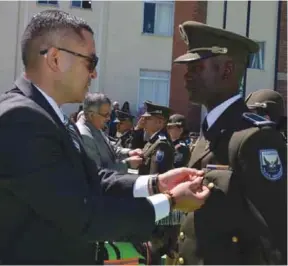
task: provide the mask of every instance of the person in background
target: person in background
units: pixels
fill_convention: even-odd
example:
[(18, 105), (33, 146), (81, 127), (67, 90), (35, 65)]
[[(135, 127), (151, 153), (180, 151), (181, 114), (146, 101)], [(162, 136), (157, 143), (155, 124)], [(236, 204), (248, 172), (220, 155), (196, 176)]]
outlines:
[(126, 113), (131, 114), (129, 102), (127, 101), (125, 101), (121, 109), (121, 111), (122, 111)]
[(185, 141), (187, 137), (182, 134), (186, 132), (186, 120), (184, 116), (180, 114), (173, 114), (172, 117), (171, 115), (167, 124), (167, 129), (174, 146), (175, 150), (174, 163), (174, 168), (186, 166), (189, 160), (190, 156), (190, 154), (189, 147)]
[(84, 103), (84, 114), (76, 124), (82, 137), (84, 148), (89, 156), (96, 164), (100, 168), (107, 168), (116, 170), (122, 173), (127, 173), (128, 168), (136, 169), (142, 162), (142, 152), (140, 149), (134, 150), (117, 147), (112, 143), (110, 141), (103, 131), (103, 129), (107, 121), (110, 117), (111, 109), (111, 101), (106, 95), (98, 93), (88, 93), (85, 98)]
[(130, 115), (130, 114), (123, 111), (116, 111), (116, 121), (115, 121), (117, 124), (117, 135), (119, 132), (119, 137), (116, 143), (117, 146), (124, 148), (131, 148), (131, 144), (133, 129), (133, 120), (134, 116)]
[(246, 99), (246, 103), (249, 109), (255, 113), (264, 117), (272, 121), (276, 124), (276, 128), (280, 131), (286, 143), (287, 141), (287, 117), (283, 115), (285, 111), (284, 104), (284, 100), (282, 96), (279, 92), (269, 89), (262, 89), (252, 93), (248, 95)]
[(114, 122), (116, 118), (116, 110), (119, 110), (119, 103), (116, 101), (114, 101), (112, 105), (112, 109), (109, 122), (106, 123), (109, 125), (109, 136), (113, 138), (116, 138), (117, 129), (116, 127), (116, 123)]

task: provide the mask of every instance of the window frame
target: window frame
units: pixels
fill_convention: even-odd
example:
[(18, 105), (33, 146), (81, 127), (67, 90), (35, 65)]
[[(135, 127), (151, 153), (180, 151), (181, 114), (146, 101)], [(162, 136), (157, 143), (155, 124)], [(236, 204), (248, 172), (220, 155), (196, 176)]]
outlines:
[(78, 6), (73, 6), (73, 1), (73, 0), (71, 0), (70, 3), (70, 7), (74, 9), (75, 7), (75, 9), (88, 10), (92, 10), (93, 9), (92, 6), (93, 1), (92, 0), (87, 2), (91, 2), (91, 7), (89, 8), (83, 8), (83, 2), (85, 1), (81, 0), (75, 0), (74, 1), (81, 2), (81, 6), (80, 7)]
[[(168, 92), (167, 90), (168, 96), (166, 97), (168, 97), (166, 106), (169, 107), (170, 98), (171, 82), (171, 70), (156, 70), (152, 69), (140, 68), (139, 71), (138, 86), (137, 105), (136, 107), (138, 111), (138, 109), (142, 103), (141, 101), (140, 103), (140, 90), (141, 80), (158, 81), (164, 81), (168, 83)], [(145, 77), (141, 76), (141, 72), (149, 72), (164, 73), (168, 74), (168, 76), (167, 78), (161, 77)]]
[[(259, 51), (256, 53), (252, 54), (249, 56), (249, 60), (247, 69), (257, 70), (261, 71), (265, 71), (265, 57), (266, 45), (266, 41), (257, 41), (255, 40), (259, 46)], [(260, 67), (252, 67), (253, 57), (254, 59), (256, 55), (258, 57), (261, 53), (262, 59), (260, 63)]]
[[(174, 25), (175, 7), (175, 1), (173, 0), (169, 1), (169, 0), (160, 1), (154, 0), (143, 0), (143, 9), (142, 7), (143, 12), (142, 27), (141, 31), (142, 35), (149, 36), (171, 37), (173, 37), (174, 33)], [(157, 6), (162, 5), (166, 5), (164, 4), (168, 4), (172, 6), (171, 26), (170, 32), (166, 34), (161, 33), (157, 32), (155, 34), (155, 26), (157, 22), (156, 17), (157, 19), (157, 12), (159, 12)], [(145, 32), (144, 31), (144, 26), (145, 14), (144, 12), (146, 3), (154, 3), (155, 5), (154, 24), (153, 33)]]
[(48, 6), (59, 7), (59, 2), (60, 1), (56, 0), (57, 3), (53, 4), (54, 3), (48, 3), (50, 2), (52, 1), (46, 0), (47, 1), (43, 0), (42, 1), (45, 1), (47, 3), (38, 3), (41, 1), (41, 0), (39, 1), (40, 0), (37, 0), (37, 5), (44, 6)]

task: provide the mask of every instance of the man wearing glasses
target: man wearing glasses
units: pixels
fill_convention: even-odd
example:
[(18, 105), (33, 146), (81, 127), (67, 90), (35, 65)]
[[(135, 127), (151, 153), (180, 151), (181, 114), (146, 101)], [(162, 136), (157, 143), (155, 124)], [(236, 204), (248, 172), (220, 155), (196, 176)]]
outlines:
[[(155, 222), (168, 216), (170, 211), (176, 209), (194, 210), (200, 208), (210, 194), (210, 190), (202, 184), (204, 172), (186, 168), (175, 169), (159, 175), (139, 175), (121, 174), (109, 169), (99, 169), (86, 153), (76, 127), (61, 111), (61, 106), (66, 103), (82, 103), (88, 90), (91, 79), (95, 79), (97, 75), (96, 68), (97, 61), (93, 31), (85, 21), (60, 10), (47, 10), (36, 14), (29, 22), (21, 39), (21, 50), (25, 73), (16, 80), (13, 88), (0, 96), (0, 163), (0, 208), (1, 212), (0, 231), (0, 256), (1, 264), (36, 265), (72, 265), (102, 264), (106, 254), (99, 241), (114, 241), (128, 239), (135, 242), (148, 240), (155, 226)], [(99, 113), (106, 115), (102, 109)]]
[(103, 131), (106, 123), (110, 120), (111, 110), (111, 101), (106, 95), (99, 93), (88, 93), (85, 98), (83, 108), (84, 112), (84, 116), (82, 116), (76, 124), (82, 136), (84, 147), (90, 158), (95, 162), (98, 167), (113, 169), (123, 173), (127, 173), (128, 168), (136, 169), (141, 164), (142, 160), (141, 156), (142, 152), (140, 149), (134, 150), (119, 147), (110, 141), (108, 137)]

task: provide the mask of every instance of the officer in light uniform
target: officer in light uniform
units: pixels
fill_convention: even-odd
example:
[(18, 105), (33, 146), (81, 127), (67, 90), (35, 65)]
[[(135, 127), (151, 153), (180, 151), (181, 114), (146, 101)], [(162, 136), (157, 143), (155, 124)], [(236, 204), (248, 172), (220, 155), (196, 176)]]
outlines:
[(250, 112), (240, 94), (238, 89), (247, 65), (247, 60), (250, 54), (257, 52), (259, 48), (256, 42), (232, 32), (193, 21), (188, 21), (179, 26), (181, 36), (188, 48), (185, 54), (175, 59), (175, 63), (181, 63), (186, 65), (185, 83), (191, 102), (204, 105), (208, 111), (207, 115), (202, 125), (203, 133), (192, 152), (188, 166), (206, 170), (203, 182), (211, 189), (212, 193), (201, 209), (187, 215), (182, 224), (178, 239), (178, 256), (176, 264), (201, 265), (205, 264), (220, 265), (269, 264), (287, 264), (287, 149), (281, 134), (274, 128), (274, 123), (260, 116)]

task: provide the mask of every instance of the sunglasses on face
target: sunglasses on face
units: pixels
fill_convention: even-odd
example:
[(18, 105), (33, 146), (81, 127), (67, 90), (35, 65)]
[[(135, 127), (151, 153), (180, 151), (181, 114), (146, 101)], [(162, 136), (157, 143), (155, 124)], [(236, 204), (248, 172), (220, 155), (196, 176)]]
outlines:
[[(99, 59), (99, 57), (98, 57), (94, 54), (91, 56), (82, 55), (82, 54), (71, 51), (67, 49), (56, 47), (58, 50), (66, 52), (75, 56), (83, 58), (87, 60), (89, 64), (88, 67), (89, 72), (93, 72), (95, 69), (98, 63)], [(41, 55), (43, 55), (47, 54), (48, 50), (49, 49), (47, 49), (39, 51)]]

